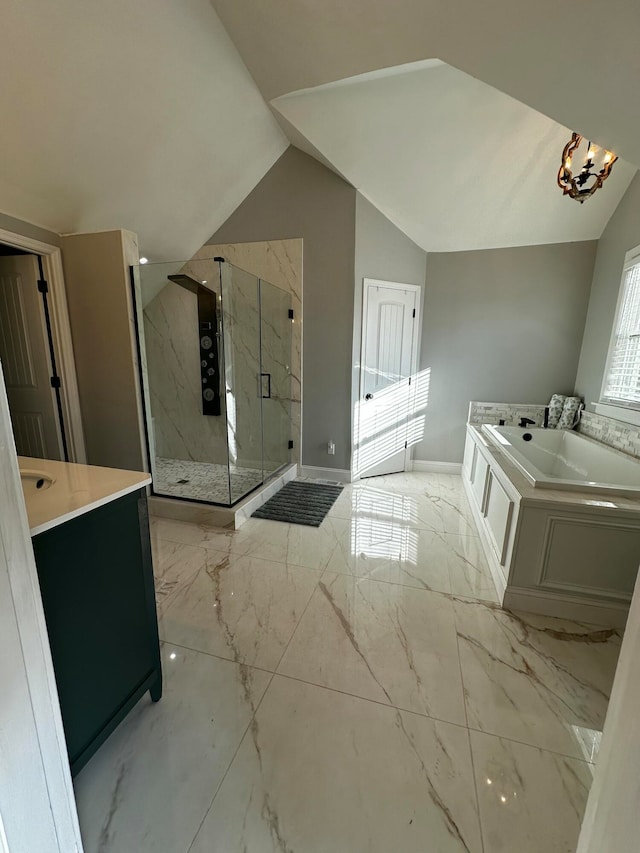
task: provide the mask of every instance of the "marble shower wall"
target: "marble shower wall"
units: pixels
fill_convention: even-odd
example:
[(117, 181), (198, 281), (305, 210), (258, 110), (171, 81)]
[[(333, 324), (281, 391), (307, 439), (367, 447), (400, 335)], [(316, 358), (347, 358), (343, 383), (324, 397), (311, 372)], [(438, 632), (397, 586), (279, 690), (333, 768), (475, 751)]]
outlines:
[[(221, 256), (240, 270), (229, 269), (230, 287), (225, 295), (226, 329), (234, 357), (226, 366), (225, 381), (232, 393), (227, 395), (222, 387), (220, 417), (202, 416), (200, 401), (200, 380), (196, 296), (170, 282), (145, 308), (143, 313), (151, 413), (153, 418), (157, 456), (165, 458), (227, 464), (227, 443), (225, 412), (226, 398), (234, 399), (229, 411), (231, 427), (231, 461), (240, 466), (255, 467), (261, 458), (259, 370), (256, 345), (258, 329), (256, 275), (285, 291), (294, 311), (294, 322), (286, 321), (286, 328), (279, 324), (279, 292), (265, 286), (263, 342), (266, 368), (272, 375), (272, 400), (265, 402), (265, 464), (271, 470), (289, 460), (300, 463), (301, 441), (302, 310), (302, 239), (254, 243), (204, 246), (191, 260), (182, 265), (167, 265), (167, 272), (185, 272), (220, 293), (220, 268), (210, 258)], [(290, 407), (290, 430), (282, 416), (282, 407)], [(288, 330), (291, 334), (290, 353), (282, 348)], [(289, 437), (294, 440), (294, 450), (282, 453)], [(140, 268), (141, 277), (152, 272), (149, 268)]]
[[(203, 258), (220, 256), (233, 265), (263, 279), (289, 294), (294, 312), (294, 321), (291, 325), (290, 382), (289, 389), (273, 386), (272, 391), (273, 399), (265, 405), (265, 431), (267, 438), (265, 457), (267, 464), (281, 464), (280, 445), (284, 437), (279, 430), (283, 421), (276, 410), (278, 404), (277, 395), (280, 406), (288, 403), (290, 407), (290, 436), (294, 442), (294, 448), (290, 453), (290, 461), (301, 464), (301, 399), (302, 367), (303, 239), (288, 239), (286, 240), (228, 244), (205, 245), (194, 256), (194, 262)], [(281, 360), (284, 354), (278, 341), (283, 335), (274, 333), (266, 342), (265, 355), (274, 363)], [(278, 372), (274, 369), (271, 374), (275, 378)]]
[[(173, 283), (168, 283), (143, 310), (148, 382), (156, 455), (164, 458), (222, 464), (227, 462), (225, 407), (224, 393), (221, 394), (221, 416), (202, 416), (197, 296)], [(182, 270), (200, 281), (207, 281), (208, 285), (220, 293), (219, 265), (211, 260), (183, 265)], [(179, 272), (179, 267), (167, 265), (167, 272)], [(141, 268), (140, 277), (144, 277), (147, 268)]]

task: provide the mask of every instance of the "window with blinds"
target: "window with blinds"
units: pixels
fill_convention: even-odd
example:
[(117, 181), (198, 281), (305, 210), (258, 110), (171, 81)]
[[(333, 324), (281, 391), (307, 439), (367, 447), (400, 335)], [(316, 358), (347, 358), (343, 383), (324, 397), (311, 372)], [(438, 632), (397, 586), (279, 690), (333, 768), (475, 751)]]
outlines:
[(640, 409), (640, 246), (627, 253), (624, 265), (616, 318), (611, 339), (607, 364), (601, 398), (603, 402)]

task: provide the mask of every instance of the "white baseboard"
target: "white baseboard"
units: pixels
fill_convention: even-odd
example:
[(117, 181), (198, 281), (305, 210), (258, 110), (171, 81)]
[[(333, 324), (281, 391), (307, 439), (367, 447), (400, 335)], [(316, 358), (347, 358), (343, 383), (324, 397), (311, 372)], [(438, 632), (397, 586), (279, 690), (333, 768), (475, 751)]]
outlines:
[(434, 461), (412, 460), (412, 471), (419, 472), (440, 473), (461, 475), (462, 463), (455, 463)]
[(605, 626), (611, 628), (624, 629), (628, 616), (629, 604), (622, 603), (590, 602), (573, 596), (547, 592), (543, 590), (534, 590), (509, 586), (504, 595), (503, 608), (511, 610), (528, 612), (561, 618), (594, 625)]
[(302, 465), (300, 468), (300, 476), (313, 479), (318, 479), (329, 480), (348, 483), (352, 481), (351, 470), (330, 468)]

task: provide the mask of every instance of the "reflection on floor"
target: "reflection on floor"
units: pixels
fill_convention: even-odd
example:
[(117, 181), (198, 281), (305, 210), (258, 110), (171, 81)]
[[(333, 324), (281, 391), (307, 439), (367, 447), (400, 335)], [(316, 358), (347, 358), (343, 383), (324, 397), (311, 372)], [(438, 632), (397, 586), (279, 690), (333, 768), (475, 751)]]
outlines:
[(263, 479), (262, 471), (257, 469), (231, 465), (229, 471), (226, 465), (157, 457), (154, 484), (154, 489), (157, 494), (191, 499), (206, 502), (230, 504), (230, 484), (231, 480), (231, 501), (235, 502), (262, 483)]
[(160, 519), (154, 525), (154, 543), (166, 686), (162, 702), (153, 706), (146, 697), (77, 777), (77, 796), (86, 853), (243, 853), (277, 851), (355, 853), (418, 853), (571, 853), (575, 848), (620, 645), (617, 633), (550, 618), (501, 611), (457, 476), (414, 474), (380, 478), (346, 487), (319, 530), (251, 519), (235, 533)]

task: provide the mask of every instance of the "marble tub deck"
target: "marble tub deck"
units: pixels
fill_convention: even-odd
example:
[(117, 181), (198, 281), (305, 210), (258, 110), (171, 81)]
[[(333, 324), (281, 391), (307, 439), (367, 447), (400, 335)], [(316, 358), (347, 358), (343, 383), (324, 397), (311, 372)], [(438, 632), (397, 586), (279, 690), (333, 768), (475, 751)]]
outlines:
[(326, 853), (463, 853), (574, 853), (620, 646), (618, 633), (556, 619), (503, 612), (499, 606), (458, 476), (411, 474), (378, 478), (346, 487), (319, 529), (251, 519), (235, 532), (162, 519), (153, 522), (156, 584), (164, 662), (165, 694), (156, 706), (146, 696), (75, 780), (85, 853)]

